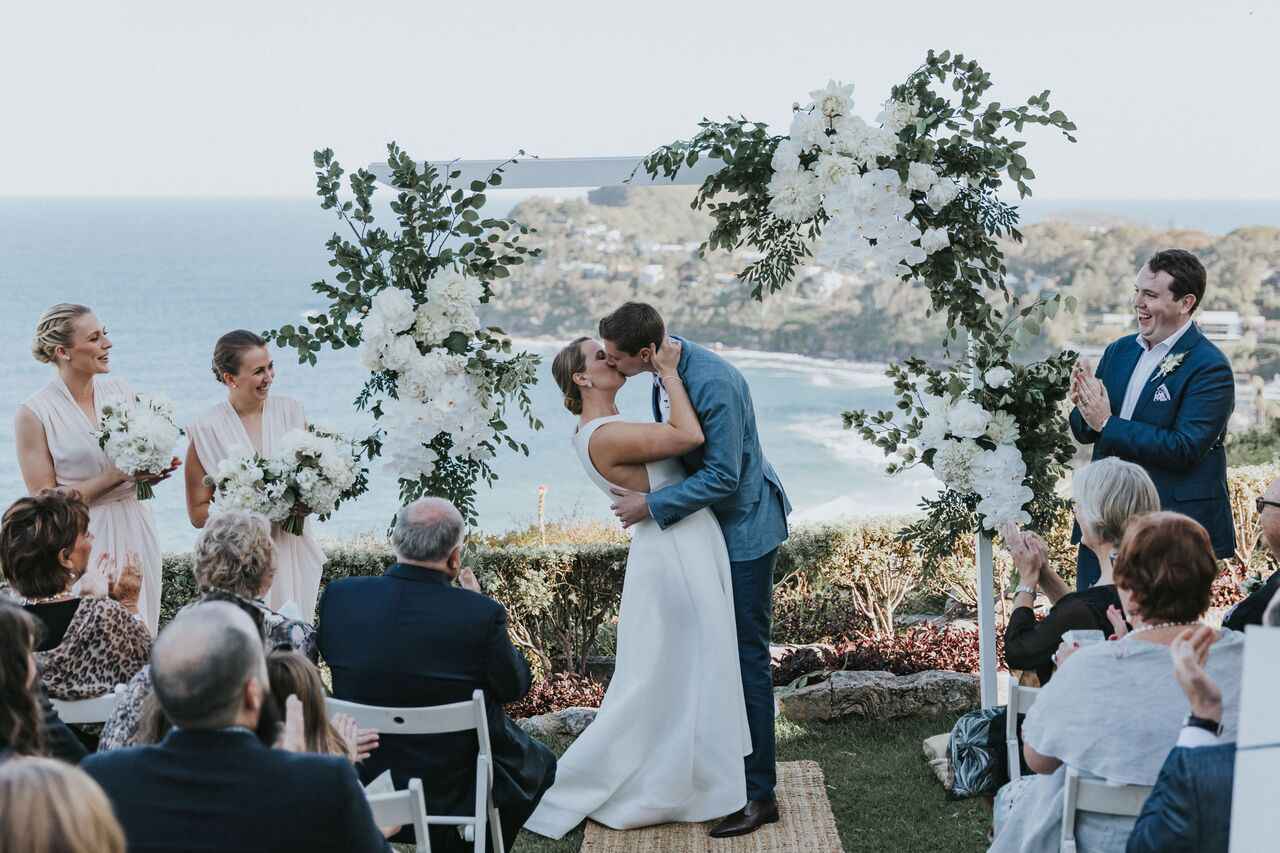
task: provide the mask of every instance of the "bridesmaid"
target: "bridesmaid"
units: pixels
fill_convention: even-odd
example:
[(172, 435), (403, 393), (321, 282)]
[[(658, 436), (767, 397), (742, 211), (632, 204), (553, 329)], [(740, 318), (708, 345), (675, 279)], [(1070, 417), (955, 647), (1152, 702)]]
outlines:
[[(213, 358), (213, 374), (228, 389), (227, 399), (214, 406), (187, 428), (191, 440), (186, 459), (186, 491), (189, 519), (196, 528), (204, 528), (215, 493), (205, 482), (206, 473), (215, 473), (221, 461), (251, 448), (266, 457), (272, 453), (277, 442), (290, 430), (307, 426), (301, 403), (268, 393), (276, 371), (265, 340), (251, 331), (237, 330), (225, 334), (216, 342)], [(307, 519), (301, 536), (290, 534), (279, 525), (271, 525), (276, 564), (274, 580), (267, 596), (267, 606), (278, 611), (291, 601), (299, 608), (299, 619), (313, 623), (324, 555), (314, 536), (311, 520)]]
[[(31, 351), (38, 362), (56, 365), (56, 374), (51, 382), (20, 405), (14, 422), (19, 466), (29, 495), (37, 495), (46, 488), (67, 487), (77, 490), (89, 508), (89, 531), (94, 539), (89, 566), (107, 565), (112, 578), (135, 556), (143, 577), (138, 611), (153, 636), (158, 626), (161, 598), (162, 560), (151, 509), (135, 497), (135, 479), (155, 483), (166, 479), (179, 462), (162, 475), (130, 478), (110, 463), (94, 436), (104, 404), (130, 399), (134, 393), (125, 380), (109, 377), (112, 342), (91, 309), (83, 305), (62, 303), (49, 308), (39, 319)], [(105, 590), (107, 578), (90, 578), (91, 584)]]

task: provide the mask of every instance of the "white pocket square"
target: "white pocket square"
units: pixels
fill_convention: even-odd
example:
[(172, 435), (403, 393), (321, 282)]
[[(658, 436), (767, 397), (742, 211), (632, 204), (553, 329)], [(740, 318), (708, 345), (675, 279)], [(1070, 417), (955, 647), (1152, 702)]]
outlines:
[(1166, 384), (1161, 384), (1157, 389), (1154, 395), (1153, 400), (1160, 402), (1166, 402), (1172, 399)]

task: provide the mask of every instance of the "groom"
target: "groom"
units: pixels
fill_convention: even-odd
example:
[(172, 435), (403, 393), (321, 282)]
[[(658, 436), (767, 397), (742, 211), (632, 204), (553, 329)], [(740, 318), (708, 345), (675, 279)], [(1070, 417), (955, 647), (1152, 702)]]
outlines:
[[(753, 751), (745, 760), (747, 804), (711, 830), (710, 836), (720, 838), (746, 834), (779, 819), (775, 795), (774, 703), (769, 651), (772, 579), (779, 545), (788, 537), (786, 517), (792, 508), (781, 484), (760, 446), (749, 387), (740, 372), (721, 357), (689, 341), (679, 339), (683, 345), (678, 370), (706, 436), (705, 445), (680, 459), (689, 475), (683, 482), (646, 494), (615, 488), (614, 512), (627, 527), (652, 517), (663, 530), (702, 508), (710, 507), (721, 524), (730, 560), (742, 682)], [(600, 321), (599, 330), (610, 365), (629, 378), (644, 372), (654, 373), (653, 407), (655, 420), (664, 421), (666, 402), (652, 357), (666, 337), (665, 323), (654, 307), (630, 301)]]
[[(1234, 378), (1229, 360), (1196, 326), (1191, 318), (1204, 299), (1207, 273), (1198, 258), (1183, 249), (1157, 251), (1138, 273), (1135, 285), (1135, 305), (1139, 332), (1113, 342), (1104, 351), (1094, 376), (1079, 362), (1073, 375), (1070, 425), (1078, 442), (1094, 445), (1093, 460), (1113, 456), (1141, 465), (1153, 479), (1163, 509), (1184, 513), (1202, 524), (1209, 534), (1216, 557), (1232, 556), (1236, 542), (1227, 485), (1224, 439), (1234, 404)], [(1100, 577), (1097, 559), (1087, 547), (1079, 548), (1077, 589), (1087, 589)], [(1081, 541), (1078, 523), (1071, 542)]]

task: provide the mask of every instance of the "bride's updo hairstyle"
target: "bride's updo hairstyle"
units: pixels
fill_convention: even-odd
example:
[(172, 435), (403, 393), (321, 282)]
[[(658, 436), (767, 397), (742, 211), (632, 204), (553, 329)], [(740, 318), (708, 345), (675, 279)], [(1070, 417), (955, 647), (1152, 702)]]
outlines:
[(266, 340), (255, 333), (244, 329), (239, 329), (227, 333), (220, 337), (215, 345), (212, 363), (212, 370), (217, 382), (223, 383), (225, 374), (238, 375), (244, 353), (249, 350), (267, 346)]
[(582, 415), (583, 403), (580, 387), (572, 380), (574, 375), (586, 370), (586, 358), (581, 349), (581, 344), (591, 338), (584, 336), (577, 338), (559, 352), (553, 360), (552, 369), (553, 375), (562, 392), (564, 405), (572, 414)]
[(32, 354), (38, 362), (47, 364), (54, 362), (56, 347), (61, 346), (68, 348), (73, 344), (75, 322), (79, 317), (91, 313), (91, 309), (85, 305), (70, 303), (59, 303), (46, 310), (38, 321), (32, 344)]

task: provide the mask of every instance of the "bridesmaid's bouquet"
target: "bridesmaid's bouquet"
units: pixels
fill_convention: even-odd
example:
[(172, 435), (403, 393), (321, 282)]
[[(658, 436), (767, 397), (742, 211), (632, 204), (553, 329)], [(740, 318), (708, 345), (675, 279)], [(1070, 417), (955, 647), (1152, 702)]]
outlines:
[(356, 497), (367, 490), (367, 469), (360, 466), (360, 447), (335, 432), (314, 426), (291, 430), (282, 437), (278, 451), (268, 458), (249, 450), (221, 461), (216, 473), (206, 478), (206, 483), (214, 488), (216, 502), (224, 509), (241, 509), (259, 513), (294, 535), (301, 535), (306, 513), (314, 513), (324, 520), (344, 501)]
[[(184, 432), (177, 424), (173, 403), (164, 397), (136, 394), (132, 400), (104, 405), (95, 436), (112, 464), (129, 476), (163, 474), (172, 468), (174, 447)], [(151, 482), (136, 481), (136, 494), (139, 500), (151, 499), (154, 493)]]

